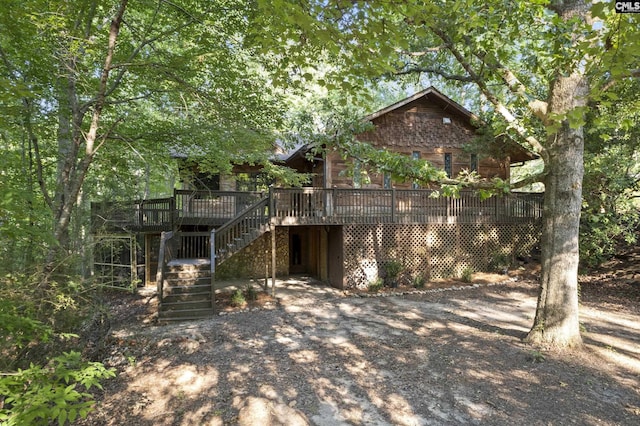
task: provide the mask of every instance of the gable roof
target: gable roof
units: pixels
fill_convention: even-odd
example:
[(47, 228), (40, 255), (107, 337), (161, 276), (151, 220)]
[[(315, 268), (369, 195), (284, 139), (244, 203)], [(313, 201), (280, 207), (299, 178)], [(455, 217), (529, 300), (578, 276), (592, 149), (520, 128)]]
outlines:
[[(362, 121), (372, 121), (384, 115), (399, 109), (413, 102), (424, 98), (433, 103), (439, 106), (444, 110), (452, 110), (456, 112), (467, 121), (475, 128), (479, 127), (477, 123), (481, 123), (480, 118), (450, 98), (443, 94), (432, 86), (430, 87), (364, 117)], [(515, 141), (507, 137), (501, 137), (499, 141), (496, 141), (496, 146), (508, 155), (511, 163), (519, 163), (539, 158), (539, 156), (523, 147)]]
[(430, 87), (373, 113), (363, 118), (363, 121), (371, 121), (377, 118), (400, 108), (424, 97), (433, 103), (437, 104), (445, 110), (452, 109), (470, 121), (470, 122), (480, 120), (477, 116), (459, 104), (440, 92), (432, 86)]
[[(445, 95), (432, 86), (370, 114), (362, 118), (362, 122), (372, 121), (378, 118), (401, 108), (413, 102), (424, 98), (433, 103), (439, 106), (444, 110), (452, 110), (468, 121), (471, 126), (475, 128), (479, 127), (477, 123), (481, 122), (479, 117)], [(519, 163), (539, 158), (539, 156), (523, 147), (512, 139), (503, 136), (496, 144), (499, 148), (509, 156), (511, 163)], [(311, 144), (304, 144), (295, 148), (281, 157), (283, 161), (287, 162), (292, 160), (296, 157), (304, 156), (311, 148)]]

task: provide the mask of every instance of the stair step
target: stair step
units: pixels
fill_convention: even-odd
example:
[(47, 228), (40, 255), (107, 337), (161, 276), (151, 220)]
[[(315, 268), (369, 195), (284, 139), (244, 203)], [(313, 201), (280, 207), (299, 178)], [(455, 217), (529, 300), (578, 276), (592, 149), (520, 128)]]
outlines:
[(210, 269), (207, 270), (195, 271), (184, 272), (186, 271), (172, 271), (170, 270), (165, 272), (165, 277), (180, 278), (184, 278), (184, 279), (201, 277), (210, 275)]
[(210, 269), (210, 259), (179, 259), (171, 261), (167, 265), (169, 271), (180, 272), (194, 272), (206, 270)]
[(207, 292), (211, 292), (211, 283), (196, 285), (183, 285), (163, 286), (163, 296), (165, 297), (172, 294), (190, 294)]
[(207, 318), (211, 317), (213, 315), (213, 311), (210, 307), (209, 309), (195, 309), (183, 310), (163, 311), (159, 312), (158, 317), (158, 321), (176, 321), (195, 320)]
[(203, 285), (210, 284), (211, 280), (210, 274), (209, 276), (203, 276), (191, 278), (166, 277), (164, 281), (165, 286), (182, 286)]
[(184, 303), (201, 302), (205, 301), (210, 303), (211, 299), (211, 292), (200, 292), (198, 293), (193, 293), (173, 294), (165, 295), (162, 300), (162, 304), (175, 304)]
[(212, 309), (211, 301), (209, 297), (208, 300), (183, 301), (175, 302), (162, 302), (161, 308), (161, 312), (176, 311), (196, 311), (201, 310)]

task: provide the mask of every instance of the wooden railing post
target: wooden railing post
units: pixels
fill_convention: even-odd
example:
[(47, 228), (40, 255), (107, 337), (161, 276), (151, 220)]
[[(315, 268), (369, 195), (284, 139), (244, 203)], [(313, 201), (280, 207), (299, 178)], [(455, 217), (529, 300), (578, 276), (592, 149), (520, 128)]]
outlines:
[(275, 205), (275, 201), (273, 187), (272, 185), (269, 186), (268, 199), (269, 197), (268, 206), (268, 215), (270, 219), (276, 216)]
[(177, 229), (177, 219), (178, 213), (176, 203), (176, 193), (174, 188), (174, 196), (170, 199), (169, 206), (170, 214), (169, 212), (170, 222), (170, 226), (172, 230)]
[(145, 200), (141, 200), (139, 204), (138, 219), (138, 225), (139, 227), (143, 227), (144, 225), (144, 216), (145, 218), (144, 212)]
[(392, 223), (396, 223), (396, 193), (395, 188), (391, 188), (391, 219)]

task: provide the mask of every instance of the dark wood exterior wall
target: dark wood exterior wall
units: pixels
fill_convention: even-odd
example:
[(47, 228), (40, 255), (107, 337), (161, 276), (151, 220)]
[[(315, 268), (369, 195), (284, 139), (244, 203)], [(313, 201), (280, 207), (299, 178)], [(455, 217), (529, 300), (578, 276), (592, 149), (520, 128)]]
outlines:
[[(419, 153), (421, 159), (425, 159), (436, 166), (444, 169), (445, 153), (452, 153), (452, 175), (455, 176), (463, 170), (471, 168), (471, 155), (463, 150), (464, 145), (472, 142), (475, 135), (475, 129), (468, 118), (451, 108), (444, 107), (424, 97), (373, 119), (374, 129), (358, 136), (358, 140), (370, 143), (374, 146), (386, 149), (410, 156), (415, 152)], [(331, 152), (327, 157), (327, 187), (335, 187), (342, 188), (353, 187), (353, 178), (345, 174), (351, 160), (343, 160), (339, 154)], [(478, 167), (479, 175), (489, 178), (494, 177), (509, 178), (509, 158), (498, 160), (480, 157)], [(371, 187), (383, 187), (383, 175), (369, 175)], [(393, 182), (393, 186), (400, 189), (407, 189), (411, 187), (411, 182), (401, 183)], [(443, 122), (445, 118), (451, 121), (447, 123)]]

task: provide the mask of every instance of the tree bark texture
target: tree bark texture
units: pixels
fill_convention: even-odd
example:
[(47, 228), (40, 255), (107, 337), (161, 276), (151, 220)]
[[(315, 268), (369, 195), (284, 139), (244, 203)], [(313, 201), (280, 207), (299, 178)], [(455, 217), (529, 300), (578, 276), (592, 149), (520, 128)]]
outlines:
[[(68, 97), (65, 101), (73, 114), (67, 118), (67, 114), (61, 114), (61, 129), (58, 135), (61, 138), (59, 142), (59, 155), (64, 158), (59, 158), (59, 164), (64, 165), (58, 168), (58, 193), (55, 198), (53, 231), (55, 240), (59, 243), (51, 246), (45, 259), (44, 278), (41, 287), (48, 287), (48, 277), (56, 267), (57, 256), (64, 247), (65, 237), (68, 233), (73, 210), (77, 205), (84, 181), (100, 144), (96, 143), (99, 137), (98, 132), (106, 99), (107, 85), (115, 52), (116, 44), (128, 0), (121, 0), (119, 7), (111, 22), (109, 33), (109, 39), (103, 67), (102, 66), (100, 81), (95, 98), (90, 126), (85, 136), (72, 130), (81, 129), (84, 115), (77, 113), (77, 101), (74, 86), (75, 78), (71, 69), (68, 77), (69, 85)], [(64, 128), (67, 119), (72, 120), (70, 129)], [(83, 143), (85, 147), (83, 156), (79, 156), (80, 148)], [(73, 139), (68, 142), (69, 132), (73, 132)]]
[[(572, 347), (581, 345), (578, 305), (579, 224), (582, 201), (582, 186), (584, 170), (584, 128), (580, 120), (569, 120), (568, 113), (586, 106), (589, 93), (588, 79), (579, 65), (575, 64), (573, 69), (557, 69), (555, 78), (550, 85), (548, 115), (551, 122), (554, 117), (563, 117), (558, 130), (548, 135), (546, 148), (548, 153), (548, 173), (545, 179), (545, 195), (542, 233), (541, 237), (542, 267), (540, 290), (534, 324), (526, 339), (531, 343), (557, 347)], [(549, 6), (565, 21), (577, 17), (588, 19), (589, 6), (582, 0), (556, 1)]]
[[(549, 161), (548, 174), (545, 180), (545, 195), (542, 233), (541, 238), (542, 260), (542, 271), (540, 291), (534, 325), (526, 338), (530, 343), (564, 347), (580, 346), (581, 342), (578, 309), (578, 277), (579, 248), (578, 241), (582, 194), (584, 139), (582, 126), (572, 128), (566, 118), (557, 132), (549, 137), (548, 143)], [(565, 113), (577, 107), (585, 105), (588, 89), (586, 77), (577, 74), (557, 78), (552, 85), (550, 104), (550, 112)]]

